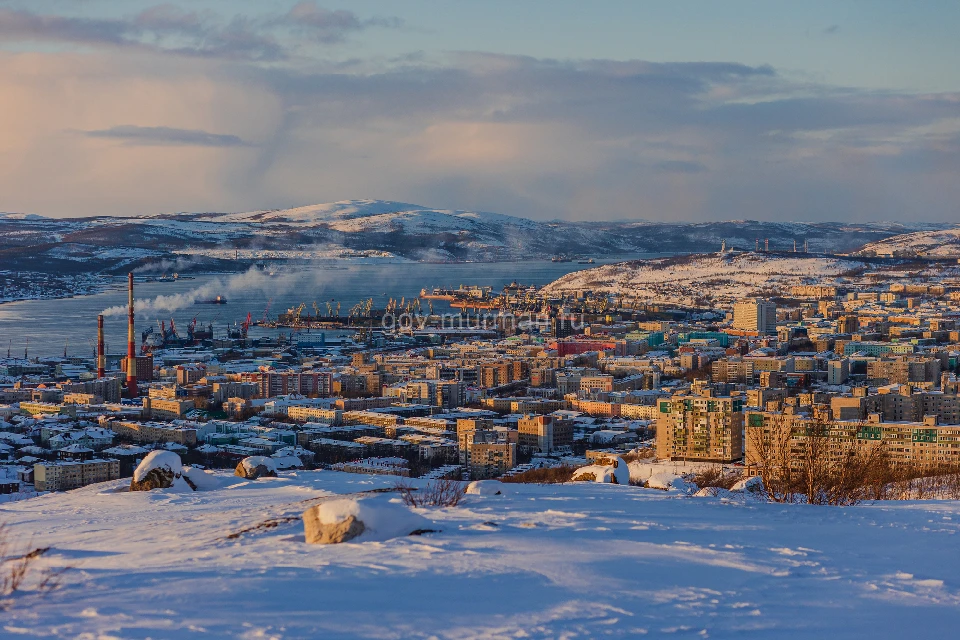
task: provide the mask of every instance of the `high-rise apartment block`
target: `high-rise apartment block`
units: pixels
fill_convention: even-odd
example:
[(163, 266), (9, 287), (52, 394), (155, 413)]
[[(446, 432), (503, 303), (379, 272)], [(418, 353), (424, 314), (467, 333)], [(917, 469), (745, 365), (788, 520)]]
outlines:
[(776, 304), (760, 299), (748, 299), (734, 304), (734, 318), (733, 327), (738, 330), (756, 332), (761, 335), (774, 333), (776, 329)]

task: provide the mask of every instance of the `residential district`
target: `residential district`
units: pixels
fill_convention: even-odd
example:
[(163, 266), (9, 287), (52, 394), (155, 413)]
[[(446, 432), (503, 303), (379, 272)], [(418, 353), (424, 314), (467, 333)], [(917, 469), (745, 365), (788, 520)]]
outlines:
[(152, 449), (174, 450), (186, 463), (230, 469), (249, 456), (270, 457), (278, 468), (334, 469), (366, 474), (465, 479), (493, 478), (543, 466), (584, 465), (611, 452), (641, 451), (660, 460), (742, 465), (748, 474), (755, 471), (752, 431), (786, 424), (792, 438), (803, 438), (814, 421), (835, 441), (882, 444), (895, 464), (960, 465), (960, 293), (940, 284), (859, 285), (845, 290), (818, 284), (794, 286), (769, 299), (747, 298), (705, 314), (681, 309), (617, 309), (612, 297), (584, 291), (569, 299), (543, 299), (531, 288), (524, 304), (539, 303), (535, 322), (503, 322), (504, 307), (493, 327), (461, 322), (458, 329), (431, 329), (433, 320), (410, 332), (367, 329), (355, 340), (327, 343), (319, 333), (289, 332), (254, 339), (245, 330), (220, 339), (202, 335), (176, 344), (136, 349), (132, 275), (127, 354), (106, 354), (101, 316), (96, 357), (0, 358), (0, 492), (19, 495), (65, 490), (129, 475)]

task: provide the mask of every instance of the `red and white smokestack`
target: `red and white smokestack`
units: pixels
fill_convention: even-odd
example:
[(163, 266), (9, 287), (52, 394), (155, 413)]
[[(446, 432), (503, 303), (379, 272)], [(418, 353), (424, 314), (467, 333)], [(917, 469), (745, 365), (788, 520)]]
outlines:
[(104, 328), (104, 317), (101, 313), (98, 317), (97, 348), (97, 375), (98, 379), (105, 377), (105, 351)]
[(132, 272), (128, 274), (128, 339), (127, 362), (127, 381), (128, 393), (131, 398), (135, 398), (139, 395), (137, 387), (137, 365), (135, 335), (134, 306), (134, 276)]

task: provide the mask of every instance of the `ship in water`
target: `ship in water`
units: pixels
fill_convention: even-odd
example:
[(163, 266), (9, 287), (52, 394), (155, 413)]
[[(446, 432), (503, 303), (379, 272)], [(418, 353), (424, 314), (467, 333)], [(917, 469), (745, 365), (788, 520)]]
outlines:
[(572, 259), (566, 256), (562, 255), (557, 255), (550, 259), (553, 263), (561, 263), (572, 262)]
[(586, 259), (581, 259), (576, 262), (579, 264), (594, 264), (595, 262), (593, 258), (588, 258)]
[(206, 300), (197, 300), (194, 304), (226, 304), (227, 302), (226, 298), (219, 295), (214, 298)]

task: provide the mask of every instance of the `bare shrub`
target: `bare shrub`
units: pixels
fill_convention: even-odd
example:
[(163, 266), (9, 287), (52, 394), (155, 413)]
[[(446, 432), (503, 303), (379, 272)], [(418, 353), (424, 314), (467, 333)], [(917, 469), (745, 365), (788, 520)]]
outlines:
[(722, 467), (717, 465), (694, 474), (691, 481), (700, 488), (714, 487), (730, 490), (742, 477), (742, 471), (736, 470), (725, 473)]
[(451, 507), (459, 505), (466, 493), (466, 485), (458, 481), (446, 479), (438, 479), (431, 482), (423, 488), (418, 488), (403, 480), (398, 481), (394, 488), (400, 493), (405, 505), (413, 507)]
[(569, 482), (572, 478), (577, 467), (563, 465), (565, 466), (537, 468), (508, 476), (501, 477), (500, 480), (505, 483), (555, 484)]
[(912, 464), (910, 465), (898, 465), (891, 473), (885, 496), (886, 499), (908, 500), (941, 499), (960, 499), (960, 469), (955, 465), (942, 464), (936, 465), (926, 465)]
[(655, 450), (651, 447), (646, 448), (638, 448), (620, 456), (621, 459), (628, 464), (636, 461), (655, 458), (656, 454)]
[(51, 549), (47, 547), (34, 547), (30, 544), (20, 547), (14, 544), (8, 524), (0, 524), (0, 599), (0, 611), (12, 605), (12, 597), (21, 592), (29, 592), (36, 595), (41, 595), (54, 590), (59, 587), (62, 576), (70, 567), (40, 569), (37, 561)]
[(881, 499), (886, 493), (891, 477), (889, 457), (882, 444), (841, 438), (832, 433), (829, 422), (816, 420), (791, 427), (781, 416), (766, 426), (748, 429), (749, 454), (746, 465), (761, 477), (768, 500), (776, 502), (805, 502), (812, 504), (841, 506), (857, 504), (865, 499)]
[(791, 430), (781, 418), (762, 428), (747, 428), (748, 454), (745, 461), (748, 467), (761, 477), (763, 487), (763, 491), (767, 499), (774, 502), (789, 503), (794, 502), (795, 484), (793, 480), (793, 471), (791, 463)]

